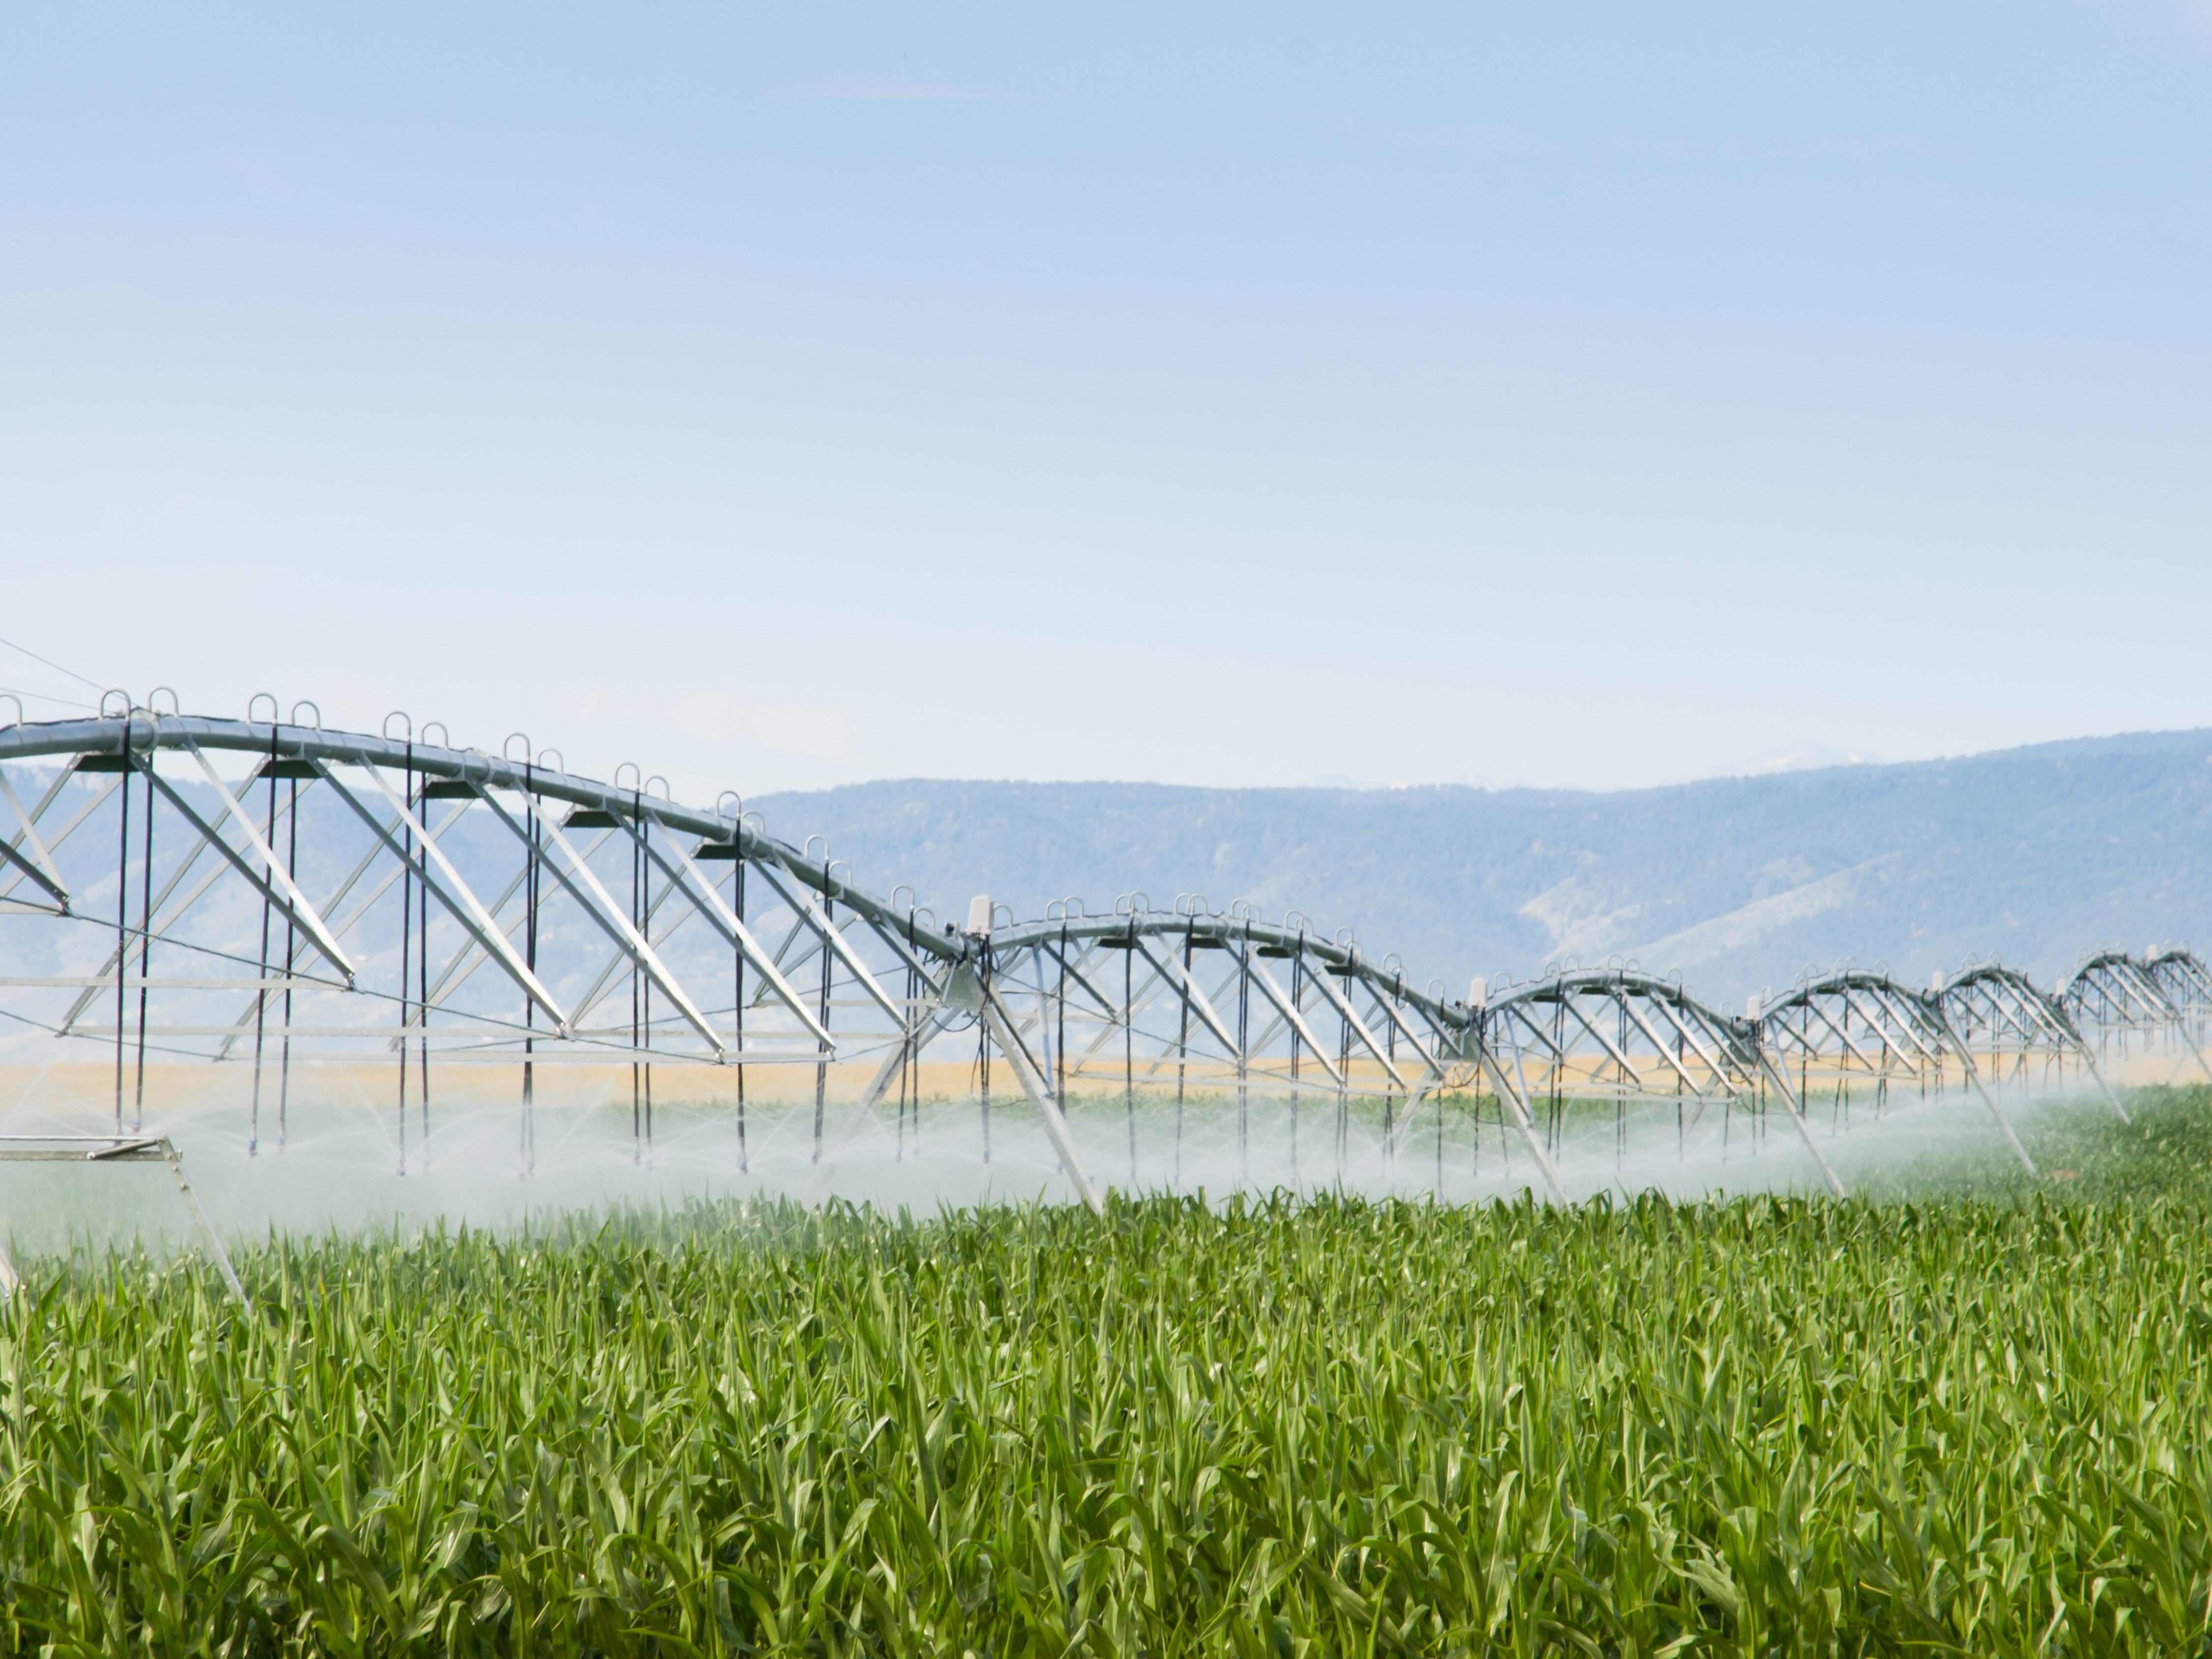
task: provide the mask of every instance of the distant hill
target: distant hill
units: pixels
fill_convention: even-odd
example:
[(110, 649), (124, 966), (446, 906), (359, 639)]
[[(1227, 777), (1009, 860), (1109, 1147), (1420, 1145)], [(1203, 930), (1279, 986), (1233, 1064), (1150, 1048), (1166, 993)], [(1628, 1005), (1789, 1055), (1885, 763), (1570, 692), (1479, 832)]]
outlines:
[(964, 915), (970, 895), (987, 892), (1026, 920), (1071, 893), (1097, 914), (1133, 888), (1164, 909), (1180, 892), (1202, 892), (1217, 908), (1247, 897), (1272, 916), (1299, 909), (1325, 934), (1349, 926), (1371, 953), (1397, 952), (1417, 979), (1441, 978), (1460, 995), (1472, 973), (1528, 975), (1566, 957), (1593, 966), (1617, 955), (1683, 977), (1709, 999), (1730, 1000), (1845, 957), (1917, 981), (1972, 954), (2000, 956), (2048, 981), (2094, 945), (2212, 939), (2212, 731), (2080, 739), (1937, 762), (1844, 766), (1615, 793), (1466, 788), (1213, 790), (1140, 784), (888, 781), (750, 800), (790, 841), (821, 833), (860, 884), (881, 894), (904, 882), (942, 918)]

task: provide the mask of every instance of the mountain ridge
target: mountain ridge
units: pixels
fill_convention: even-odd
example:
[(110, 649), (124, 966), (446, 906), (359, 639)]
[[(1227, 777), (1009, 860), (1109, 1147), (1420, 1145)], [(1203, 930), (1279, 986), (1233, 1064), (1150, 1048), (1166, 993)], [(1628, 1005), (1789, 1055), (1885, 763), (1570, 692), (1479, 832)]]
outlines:
[(1615, 792), (1431, 785), (1386, 789), (903, 779), (766, 795), (750, 802), (787, 839), (822, 834), (859, 884), (883, 895), (902, 884), (941, 919), (964, 915), (969, 896), (986, 891), (1026, 918), (1073, 894), (1095, 915), (1133, 890), (1165, 908), (1178, 894), (1203, 893), (1216, 908), (1245, 897), (1272, 915), (1303, 911), (1325, 934), (1349, 926), (1363, 945), (1459, 992), (1474, 973), (1526, 976), (1555, 960), (1635, 957), (1645, 969), (1679, 970), (1707, 996), (1735, 998), (1845, 957), (1919, 979), (1970, 954), (2002, 956), (2048, 982), (2098, 944), (2179, 940), (2203, 932), (2212, 864), (2212, 730), (2067, 739), (1945, 759), (1819, 768)]

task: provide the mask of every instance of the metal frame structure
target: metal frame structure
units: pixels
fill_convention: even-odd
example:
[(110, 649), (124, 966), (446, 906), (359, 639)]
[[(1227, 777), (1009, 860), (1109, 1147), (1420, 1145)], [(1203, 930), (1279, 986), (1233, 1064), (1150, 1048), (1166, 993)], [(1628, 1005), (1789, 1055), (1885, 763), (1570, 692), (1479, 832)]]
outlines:
[(2118, 1042), (2124, 1057), (2130, 1038), (2173, 1037), (2185, 1051), (2176, 1068), (2176, 1076), (2191, 1060), (2212, 1080), (2212, 1065), (2203, 1048), (2207, 1015), (2212, 1012), (2212, 977), (2203, 963), (2184, 950), (2150, 951), (2139, 957), (2106, 949), (2085, 957), (2060, 989), (2057, 1000), (2076, 1023), (2094, 1026), (2106, 1043)]
[[(1455, 1000), (1293, 913), (1278, 921), (1182, 894), (1164, 911), (1134, 892), (1095, 916), (1073, 898), (1024, 923), (981, 901), (964, 927), (859, 887), (817, 838), (794, 847), (726, 795), (711, 810), (678, 805), (642, 775), (586, 781), (517, 734), (498, 757), (428, 740), (397, 715), (380, 736), (322, 731), (318, 715), (228, 720), (118, 704), (99, 718), (0, 727), (1, 966), (37, 953), (4, 931), (15, 915), (64, 924), (47, 970), (0, 977), (40, 1010), (11, 1018), (112, 1048), (117, 1135), (142, 1121), (147, 1055), (252, 1064), (257, 1150), (268, 1094), (281, 1146), (294, 1063), (397, 1059), (402, 1174), (411, 1103), (427, 1134), (435, 1063), (522, 1065), (524, 1164), (534, 1155), (530, 1106), (539, 1067), (629, 1064), (639, 1141), (651, 1137), (654, 1066), (734, 1067), (741, 1152), (749, 1067), (812, 1068), (814, 1156), (828, 1143), (828, 1069), (860, 1060), (872, 1068), (844, 1132), (869, 1121), (896, 1090), (902, 1135), (924, 1052), (972, 1031), (988, 1155), (992, 1065), (1009, 1070), (1085, 1202), (1103, 1202), (1063, 1109), (1076, 1094), (1126, 1098), (1133, 1165), (1137, 1094), (1236, 1103), (1241, 1132), (1254, 1095), (1332, 1112), (1340, 1148), (1356, 1100), (1395, 1150), (1425, 1104), (1486, 1090), (1558, 1199), (1567, 1196), (1553, 1158), (1565, 1101), (1673, 1101), (1684, 1127), (1709, 1110), (1783, 1111), (1831, 1188), (1841, 1192), (1808, 1115), (1870, 1097), (1879, 1116), (1893, 1084), (1977, 1091), (2022, 1164), (2033, 1170), (1990, 1087), (2070, 1060), (2122, 1110), (2082, 1031), (2177, 1030), (2202, 1063), (2212, 974), (2185, 951), (2093, 957), (2054, 994), (1998, 964), (1977, 965), (1919, 991), (1880, 973), (1838, 969), (1735, 1015), (1632, 968), (1564, 971)], [(9, 767), (52, 769), (21, 790)]]
[[(201, 1239), (234, 1298), (245, 1306), (248, 1301), (233, 1266), (184, 1172), (180, 1153), (168, 1136), (124, 1138), (96, 1136), (0, 1137), (0, 1163), (59, 1163), (99, 1164), (165, 1163)], [(0, 1296), (12, 1297), (18, 1287), (19, 1278), (3, 1247), (0, 1247)]]

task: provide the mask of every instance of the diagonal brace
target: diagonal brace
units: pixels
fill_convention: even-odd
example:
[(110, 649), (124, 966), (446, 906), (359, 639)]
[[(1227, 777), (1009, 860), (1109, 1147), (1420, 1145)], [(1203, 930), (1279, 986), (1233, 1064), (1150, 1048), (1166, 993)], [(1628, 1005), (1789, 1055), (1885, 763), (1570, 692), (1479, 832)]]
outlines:
[(256, 872), (250, 862), (148, 762), (139, 767), (149, 781), (197, 831), (283, 915), (305, 934), (316, 950), (353, 988), (357, 972), (322, 920), (198, 750), (192, 751), (213, 782), (228, 813), (237, 818), (249, 845), (263, 860), (269, 878)]
[[(414, 869), (416, 874), (477, 943), (496, 958), (514, 983), (555, 1022), (556, 1036), (570, 1035), (570, 1018), (514, 948), (511, 942), (451, 865), (428, 833), (368, 757), (361, 754), (356, 762), (372, 778), (396, 812), (390, 825), (380, 822), (361, 799), (341, 781), (326, 762), (315, 760), (316, 769), (394, 857)], [(402, 847), (394, 831), (403, 824), (413, 831), (420, 852), (411, 856)], [(442, 880), (433, 877), (430, 864), (434, 860)]]

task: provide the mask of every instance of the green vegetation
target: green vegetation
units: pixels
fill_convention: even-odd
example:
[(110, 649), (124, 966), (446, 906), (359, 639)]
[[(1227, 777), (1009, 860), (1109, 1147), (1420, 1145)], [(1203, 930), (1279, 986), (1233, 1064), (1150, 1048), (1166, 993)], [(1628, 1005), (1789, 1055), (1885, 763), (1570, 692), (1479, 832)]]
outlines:
[(255, 1306), (234, 1309), (196, 1267), (128, 1260), (50, 1272), (0, 1320), (0, 1630), (10, 1652), (1628, 1653), (2203, 1653), (2212, 1588), (2212, 1186), (2205, 1174), (2212, 1100), (2201, 1091), (2142, 1098), (2135, 1131), (2069, 1119), (2075, 1180), (2029, 1197), (1453, 1210), (1385, 1203), (1126, 1204), (1102, 1224), (1077, 1209), (1003, 1211), (927, 1221), (714, 1206), (544, 1237), (272, 1243), (240, 1259)]
[[(2094, 1101), (2033, 1108), (2013, 1119), (2017, 1131), (2039, 1167), (2039, 1179), (2030, 1179), (1972, 1108), (1959, 1113), (1962, 1133), (1946, 1154), (1899, 1165), (1868, 1162), (1853, 1190), (1870, 1198), (1970, 1197), (2031, 1201), (2039, 1195), (2066, 1202), (2142, 1204), (2157, 1197), (2172, 1197), (2212, 1204), (2212, 1087), (2154, 1088), (2130, 1091), (2126, 1102), (2132, 1121), (2124, 1126)], [(1858, 1143), (1870, 1148), (1881, 1143), (1878, 1132)]]

